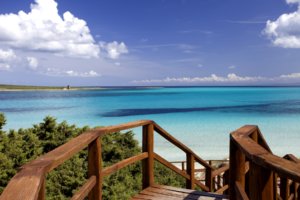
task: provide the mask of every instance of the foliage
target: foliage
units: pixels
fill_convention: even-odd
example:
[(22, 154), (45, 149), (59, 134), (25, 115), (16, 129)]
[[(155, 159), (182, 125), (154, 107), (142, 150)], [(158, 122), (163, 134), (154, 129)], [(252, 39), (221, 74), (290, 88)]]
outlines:
[[(65, 122), (57, 123), (55, 118), (48, 116), (44, 118), (43, 122), (39, 123), (28, 129), (11, 130), (7, 132), (2, 131), (2, 127), (4, 126), (6, 121), (4, 115), (0, 113), (0, 194), (20, 166), (36, 158), (40, 155), (44, 154), (65, 143), (90, 128), (87, 127), (79, 128), (74, 125), (70, 125)], [(46, 189), (47, 195), (47, 199), (67, 199), (73, 195), (76, 190), (84, 183), (87, 178), (87, 150), (83, 150), (61, 165), (47, 175)], [(103, 199), (128, 199), (137, 192), (141, 190), (141, 163), (128, 166), (109, 176), (104, 178), (103, 187)], [(134, 137), (134, 133), (130, 131), (125, 133), (119, 132), (107, 135), (102, 138), (102, 151), (103, 167), (109, 166), (119, 161), (137, 154), (142, 151)], [(184, 180), (179, 178), (172, 172), (159, 164), (155, 164), (155, 171), (157, 175), (155, 179), (158, 183), (179, 186), (184, 185)]]

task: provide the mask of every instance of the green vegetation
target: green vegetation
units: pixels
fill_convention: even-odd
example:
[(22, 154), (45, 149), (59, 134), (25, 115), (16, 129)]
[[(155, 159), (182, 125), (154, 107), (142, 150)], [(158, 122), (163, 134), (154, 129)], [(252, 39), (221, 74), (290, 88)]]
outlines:
[(54, 87), (48, 86), (38, 86), (16, 85), (0, 85), (0, 89), (7, 90), (61, 90), (65, 87), (56, 87), (52, 86)]
[[(70, 125), (65, 122), (57, 123), (55, 118), (47, 116), (42, 122), (33, 126), (32, 128), (24, 129), (4, 131), (2, 129), (6, 122), (4, 115), (0, 113), (0, 195), (3, 190), (9, 181), (17, 171), (17, 169), (25, 163), (36, 158), (40, 155), (44, 154), (61, 145), (85, 131), (89, 129), (88, 127), (79, 128), (74, 125)], [(83, 184), (87, 177), (87, 151), (83, 150), (61, 165), (47, 175), (47, 183), (46, 187), (47, 195), (47, 199), (67, 199)], [(127, 199), (141, 190), (141, 164), (137, 163), (129, 166), (105, 178), (103, 185), (103, 199)], [(132, 156), (138, 154), (141, 150), (137, 142), (134, 138), (133, 132), (129, 131), (125, 133), (119, 132), (107, 135), (102, 140), (103, 149), (102, 154), (104, 167), (108, 166), (121, 160)], [(163, 184), (177, 186), (184, 186), (185, 180), (160, 164), (156, 163), (155, 166), (156, 182)]]

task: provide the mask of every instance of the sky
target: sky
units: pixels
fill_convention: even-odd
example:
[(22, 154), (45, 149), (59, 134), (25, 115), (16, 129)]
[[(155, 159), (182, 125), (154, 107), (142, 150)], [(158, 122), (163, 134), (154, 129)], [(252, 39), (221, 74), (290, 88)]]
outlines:
[(300, 0), (150, 0), (16, 0), (0, 0), (0, 84), (42, 85), (111, 86), (200, 85), (300, 85)]

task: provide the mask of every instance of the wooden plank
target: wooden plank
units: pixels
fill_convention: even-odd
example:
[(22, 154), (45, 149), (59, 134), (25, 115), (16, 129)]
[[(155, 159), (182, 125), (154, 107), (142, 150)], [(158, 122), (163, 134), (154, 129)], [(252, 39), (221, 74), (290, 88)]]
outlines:
[[(205, 196), (199, 194), (189, 193), (185, 193), (177, 191), (167, 189), (163, 188), (158, 188), (150, 187), (146, 189), (140, 194), (147, 194), (155, 196), (161, 196), (163, 200), (166, 197), (180, 199), (195, 199), (204, 198)], [(215, 197), (207, 197), (207, 196), (205, 197), (211, 199), (215, 199)]]
[(226, 199), (226, 196), (225, 195), (221, 195), (212, 193), (205, 192), (194, 190), (179, 188), (170, 186), (160, 185), (156, 185), (156, 184), (152, 186), (152, 188), (167, 189), (165, 190), (175, 191), (183, 193), (187, 193), (188, 194), (192, 193), (194, 195), (204, 196), (218, 198), (222, 199)]
[(153, 121), (154, 126), (154, 130), (167, 140), (179, 148), (186, 153), (187, 153), (194, 154), (192, 155), (196, 158), (194, 159), (206, 168), (210, 168), (213, 169), (213, 167), (208, 164), (208, 163), (193, 152), (193, 151), (178, 140), (166, 131), (157, 124), (154, 122)]
[(187, 169), (186, 171), (187, 173), (190, 177), (190, 179), (186, 179), (186, 188), (189, 189), (194, 189), (195, 187), (195, 171), (194, 169), (195, 165), (194, 156), (192, 154), (188, 153), (186, 155), (187, 163), (186, 161), (187, 165)]
[(234, 187), (236, 196), (235, 199), (242, 200), (249, 200), (249, 199), (243, 188), (243, 187), (239, 182), (235, 182), (235, 183)]
[(214, 170), (212, 173), (212, 177), (215, 177), (229, 170), (229, 164), (227, 164), (223, 165), (223, 166), (219, 168)]
[(103, 179), (100, 173), (101, 173), (102, 163), (101, 146), (101, 142), (99, 138), (95, 140), (88, 146), (88, 175), (89, 177), (94, 176), (96, 177), (96, 183), (95, 185), (88, 195), (89, 200), (101, 200), (102, 198), (102, 181)]
[(205, 175), (205, 184), (207, 188), (208, 188), (210, 192), (213, 192), (214, 190), (213, 184), (212, 169), (210, 168), (206, 168)]
[(144, 189), (154, 184), (154, 138), (154, 128), (153, 124), (143, 125), (143, 132), (142, 147), (142, 151), (148, 153), (148, 158), (142, 161), (142, 188)]
[(206, 191), (204, 192), (209, 192), (210, 190), (208, 187), (196, 179), (194, 181), (197, 186), (201, 188), (201, 190)]
[(229, 185), (225, 185), (216, 191), (214, 192), (217, 194), (222, 194), (227, 190), (229, 189)]
[(190, 179), (190, 175), (188, 175), (185, 171), (181, 171), (180, 169), (163, 158), (159, 155), (155, 153), (154, 152), (154, 156), (155, 160), (156, 160), (165, 166), (181, 176), (187, 179)]
[(145, 159), (148, 158), (148, 152), (145, 152), (140, 154), (123, 160), (111, 166), (104, 168), (101, 173), (102, 176), (106, 176), (116, 172), (117, 171), (129, 165)]
[(79, 190), (75, 193), (71, 199), (72, 200), (82, 200), (86, 197), (87, 197), (89, 193), (93, 188), (96, 184), (96, 176), (91, 176)]

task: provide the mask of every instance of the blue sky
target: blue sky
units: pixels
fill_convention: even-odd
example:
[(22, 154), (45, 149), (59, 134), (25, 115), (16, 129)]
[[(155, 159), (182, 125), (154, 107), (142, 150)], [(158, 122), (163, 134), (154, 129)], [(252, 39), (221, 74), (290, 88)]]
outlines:
[(78, 0), (74, 1), (60, 0), (16, 0), (12, 1), (4, 0), (0, 2), (0, 84), (59, 85), (97, 85), (101, 86), (150, 85), (259, 85), (300, 84), (300, 0), (254, 0), (250, 1), (232, 0), (147, 0)]

